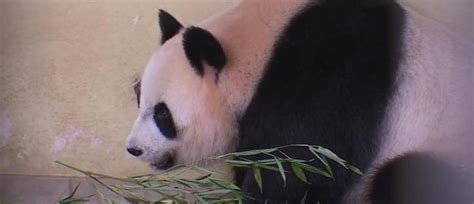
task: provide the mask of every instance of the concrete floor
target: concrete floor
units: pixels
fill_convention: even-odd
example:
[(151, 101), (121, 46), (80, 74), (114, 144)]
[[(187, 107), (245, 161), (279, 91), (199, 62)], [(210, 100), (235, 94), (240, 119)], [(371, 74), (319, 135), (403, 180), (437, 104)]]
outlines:
[[(31, 176), (9, 175), (0, 175), (0, 204), (50, 204), (55, 203), (71, 194), (76, 186), (80, 183), (80, 185), (75, 195), (81, 197), (95, 194), (95, 189), (90, 179), (78, 177), (62, 177), (40, 176)], [(129, 203), (124, 200), (119, 198), (110, 192), (96, 184), (100, 191), (118, 203)], [(88, 203), (104, 203), (97, 198), (93, 196)]]

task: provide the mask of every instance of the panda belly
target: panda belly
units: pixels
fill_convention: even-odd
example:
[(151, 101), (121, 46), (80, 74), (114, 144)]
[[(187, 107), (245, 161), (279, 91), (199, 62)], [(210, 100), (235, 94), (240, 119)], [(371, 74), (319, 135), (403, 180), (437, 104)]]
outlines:
[[(376, 156), (380, 142), (382, 125), (392, 98), (397, 87), (395, 81), (402, 56), (403, 45), (401, 36), (404, 28), (404, 10), (395, 3), (385, 3), (369, 5), (343, 1), (327, 1), (309, 5), (293, 17), (274, 45), (273, 51), (253, 97), (239, 123), (239, 151), (272, 147), (295, 143), (315, 144), (324, 146), (363, 170), (367, 170)], [(308, 181), (314, 185), (305, 185), (295, 177), (290, 175), (287, 179), (285, 188), (277, 172), (263, 171), (262, 175), (264, 187), (262, 194), (255, 182), (251, 171), (237, 171), (237, 179), (244, 190), (257, 197), (257, 202), (267, 199), (271, 202), (299, 202), (308, 190), (306, 201), (310, 203), (318, 201), (322, 203), (339, 203), (350, 189), (360, 178), (342, 168), (334, 168), (335, 180), (308, 175)], [(286, 154), (302, 159), (312, 157), (308, 153), (295, 149), (290, 149)]]

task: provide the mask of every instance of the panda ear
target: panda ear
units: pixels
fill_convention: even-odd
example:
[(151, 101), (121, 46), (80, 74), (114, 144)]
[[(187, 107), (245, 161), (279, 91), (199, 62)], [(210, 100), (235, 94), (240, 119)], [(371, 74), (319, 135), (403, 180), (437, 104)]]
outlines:
[(226, 57), (224, 53), (223, 49), (221, 45), (215, 37), (209, 32), (201, 28), (195, 27), (190, 27), (186, 29), (183, 35), (183, 45), (186, 56), (189, 62), (199, 75), (203, 77), (204, 71), (203, 61), (214, 68), (216, 72), (216, 78), (224, 66), (226, 62)]
[(165, 11), (160, 9), (158, 14), (159, 18), (159, 25), (162, 33), (161, 44), (164, 44), (167, 40), (171, 38), (178, 33), (181, 28), (183, 28), (183, 27), (180, 22), (171, 15)]

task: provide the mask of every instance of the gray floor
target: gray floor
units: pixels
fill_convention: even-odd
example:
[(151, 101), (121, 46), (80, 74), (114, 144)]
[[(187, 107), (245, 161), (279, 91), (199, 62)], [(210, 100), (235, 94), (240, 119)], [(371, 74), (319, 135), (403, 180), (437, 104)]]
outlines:
[[(32, 204), (50, 204), (55, 203), (71, 194), (78, 183), (81, 183), (76, 194), (78, 196), (87, 196), (95, 193), (95, 189), (92, 185), (92, 183), (88, 178), (68, 177), (31, 176), (4, 175), (0, 174), (0, 204), (21, 204), (25, 203)], [(128, 203), (125, 201), (119, 199), (111, 193), (107, 193), (106, 189), (98, 188), (108, 196), (113, 198), (118, 203)], [(92, 197), (88, 203), (101, 203), (96, 197)]]

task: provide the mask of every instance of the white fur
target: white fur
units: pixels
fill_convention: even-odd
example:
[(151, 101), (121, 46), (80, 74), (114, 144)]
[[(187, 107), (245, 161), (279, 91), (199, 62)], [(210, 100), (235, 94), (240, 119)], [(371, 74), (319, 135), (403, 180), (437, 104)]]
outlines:
[[(216, 85), (212, 68), (206, 66), (204, 77), (198, 76), (186, 59), (182, 45), (182, 32), (169, 40), (155, 52), (146, 67), (141, 83), (141, 94), (139, 115), (128, 138), (128, 147), (141, 149), (144, 153), (138, 158), (149, 163), (159, 162), (167, 153), (172, 153), (177, 163), (194, 162), (213, 156), (233, 151), (237, 142), (238, 131), (236, 118), (245, 110), (260, 78), (274, 41), (283, 28), (285, 24), (305, 2), (300, 0), (261, 0), (257, 1), (246, 1), (205, 21), (198, 26), (210, 31), (218, 40), (221, 44), (228, 60), (226, 65), (219, 76), (219, 81)], [(153, 120), (153, 107), (160, 102), (165, 102), (169, 108), (177, 128), (177, 139), (168, 140), (160, 133)]]
[[(178, 163), (195, 161), (234, 150), (238, 133), (236, 120), (248, 106), (272, 49), (272, 45), (287, 22), (307, 2), (296, 0), (260, 0), (256, 1), (246, 1), (209, 19), (198, 25), (212, 33), (222, 45), (228, 60), (216, 83), (210, 66), (205, 68), (204, 78), (197, 75), (186, 60), (182, 47), (180, 34), (171, 39), (155, 52), (145, 70), (142, 81), (140, 112), (128, 140), (128, 147), (138, 147), (144, 151), (141, 159), (150, 163), (159, 161), (165, 153), (174, 153)], [(405, 40), (405, 57), (397, 80), (398, 88), (388, 110), (382, 131), (384, 135), (381, 151), (370, 169), (374, 169), (386, 160), (411, 151), (423, 151), (449, 157), (450, 153), (461, 156), (467, 160), (467, 166), (472, 166), (472, 136), (472, 112), (471, 69), (468, 59), (470, 44), (456, 40), (443, 26), (406, 8), (408, 12)], [(164, 101), (170, 109), (178, 130), (178, 137), (174, 140), (164, 139), (152, 119), (154, 105)], [(364, 190), (368, 177), (364, 177), (356, 189)], [(351, 203), (355, 203), (354, 199), (362, 194), (355, 191), (351, 195)]]
[(306, 0), (260, 0), (256, 1), (243, 1), (238, 5), (210, 18), (199, 25), (212, 33), (220, 42), (224, 50), (228, 60), (226, 66), (220, 76), (220, 81), (218, 85), (222, 91), (230, 105), (234, 113), (240, 116), (247, 107), (254, 93), (257, 84), (261, 77), (264, 68), (273, 48), (273, 44), (291, 17), (295, 15), (308, 1)]
[(471, 83), (471, 68), (468, 61), (468, 54), (465, 43), (462, 39), (456, 39), (444, 26), (406, 8), (408, 15), (406, 37), (405, 41), (407, 48), (398, 79), (399, 87), (391, 104), (386, 124), (387, 136), (382, 148), (380, 158), (390, 158), (404, 152), (411, 151), (448, 152), (457, 152), (464, 139), (472, 134), (471, 113), (470, 107), (472, 100), (472, 92), (468, 90)]
[[(154, 53), (144, 72), (141, 85), (140, 111), (129, 138), (128, 147), (143, 149), (144, 154), (138, 158), (148, 162), (158, 162), (162, 156), (168, 153), (172, 153), (176, 162), (197, 161), (216, 154), (221, 154), (233, 148), (229, 145), (235, 144), (236, 130), (236, 124), (228, 105), (212, 79), (199, 77), (189, 65), (185, 58), (180, 39), (175, 37), (169, 41), (160, 49)], [(176, 139), (166, 139), (158, 129), (153, 119), (154, 106), (162, 101), (167, 104), (176, 125), (178, 134)]]
[(407, 21), (405, 33), (405, 57), (402, 63), (397, 80), (398, 88), (390, 105), (382, 132), (385, 136), (381, 147), (381, 151), (367, 174), (349, 197), (350, 203), (367, 203), (364, 196), (372, 172), (389, 159), (411, 152), (424, 152), (445, 159), (455, 165), (470, 168), (474, 166), (472, 161), (473, 145), (472, 132), (472, 93), (469, 89), (471, 83), (471, 68), (468, 61), (468, 47), (462, 39), (457, 39), (450, 33), (446, 27), (434, 21), (415, 12), (409, 8), (405, 8), (407, 12)]

